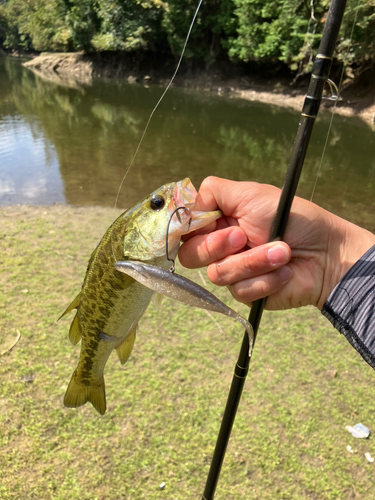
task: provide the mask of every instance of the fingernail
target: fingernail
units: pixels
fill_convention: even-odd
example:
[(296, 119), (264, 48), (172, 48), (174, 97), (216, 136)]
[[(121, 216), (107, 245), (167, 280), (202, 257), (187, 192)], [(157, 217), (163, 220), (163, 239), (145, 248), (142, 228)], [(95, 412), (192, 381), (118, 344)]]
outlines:
[(236, 229), (231, 232), (228, 237), (228, 240), (231, 246), (235, 249), (240, 249), (244, 247), (246, 243), (247, 240), (245, 235), (242, 230), (238, 229)]
[(282, 282), (287, 282), (291, 279), (292, 275), (292, 270), (287, 266), (283, 266), (279, 271), (279, 276)]
[(288, 252), (287, 250), (284, 246), (280, 245), (275, 245), (277, 246), (273, 246), (268, 250), (267, 254), (269, 262), (272, 263), (276, 264), (284, 262), (288, 260)]

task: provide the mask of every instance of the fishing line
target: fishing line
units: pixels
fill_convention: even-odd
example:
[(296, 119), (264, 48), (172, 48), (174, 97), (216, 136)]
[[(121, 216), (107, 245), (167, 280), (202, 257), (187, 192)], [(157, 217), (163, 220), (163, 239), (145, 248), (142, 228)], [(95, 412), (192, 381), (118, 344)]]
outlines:
[[(306, 74), (306, 70), (313, 61), (313, 50), (312, 45), (313, 47), (314, 38), (318, 24), (318, 22), (315, 17), (314, 0), (310, 0), (310, 16), (307, 27), (307, 30), (305, 34), (303, 46), (301, 50), (304, 52), (303, 56), (307, 56), (309, 53), (309, 59), (305, 67), (302, 66), (304, 57), (300, 60), (297, 73), (294, 79), (290, 83), (290, 85), (294, 85), (294, 84), (298, 79), (302, 75)], [(314, 21), (313, 29), (310, 37), (309, 38), (310, 33), (310, 29), (312, 21)]]
[(115, 209), (116, 209), (119, 196), (122, 186), (130, 170), (134, 163), (136, 157), (138, 153), (152, 118), (156, 110), (165, 96), (172, 84), (176, 76), (181, 64), (191, 32), (193, 27), (199, 10), (203, 0), (200, 0), (195, 12), (188, 31), (181, 54), (177, 65), (175, 71), (168, 84), (155, 106), (151, 112), (137, 147), (133, 157), (129, 166), (121, 182), (118, 190), (116, 199), (115, 204)]
[[(326, 138), (317, 172), (313, 188), (310, 199), (312, 202), (315, 192), (316, 188), (321, 171), (322, 166), (331, 132), (333, 121), (335, 114), (337, 103), (340, 98), (338, 98), (333, 101), (335, 101), (331, 116)], [(358, 0), (355, 13), (350, 35), (350, 42), (347, 47), (346, 56), (344, 59), (348, 60), (349, 51), (351, 47), (354, 30), (358, 15), (360, 0)], [(338, 89), (338, 96), (340, 96), (342, 83), (347, 63), (344, 62), (339, 82)]]
[[(184, 43), (183, 48), (174, 73), (171, 78), (167, 86), (159, 99), (151, 112), (139, 142), (132, 159), (122, 179), (119, 187), (117, 193), (114, 207), (114, 211), (116, 210), (119, 197), (123, 184), (129, 172), (133, 165), (149, 126), (149, 125), (156, 110), (164, 98), (166, 94), (171, 86), (176, 76), (181, 64), (186, 48), (189, 38), (203, 0), (200, 0), (197, 6), (194, 14)], [(117, 261), (113, 248), (112, 237), (112, 230), (111, 232), (111, 245), (113, 256), (116, 263)]]

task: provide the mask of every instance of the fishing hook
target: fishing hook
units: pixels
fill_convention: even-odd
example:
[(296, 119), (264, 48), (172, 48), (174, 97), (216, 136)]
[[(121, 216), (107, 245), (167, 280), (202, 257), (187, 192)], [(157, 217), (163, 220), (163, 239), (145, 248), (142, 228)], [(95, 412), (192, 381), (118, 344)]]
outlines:
[[(177, 216), (180, 223), (182, 223), (181, 217), (180, 216), (178, 212), (179, 210), (183, 210), (189, 214), (190, 216), (191, 214), (189, 208), (188, 208), (184, 206), (180, 206), (175, 209), (172, 213), (170, 217), (167, 225), (166, 236), (166, 256), (168, 261), (172, 262), (172, 266), (170, 270), (171, 274), (175, 272), (175, 259), (170, 258), (169, 256), (168, 245), (168, 241), (169, 229), (172, 218), (175, 213), (177, 213)], [(191, 215), (188, 224), (188, 231), (189, 231), (192, 220), (192, 219)]]
[[(134, 163), (137, 156), (142, 143), (154, 114), (160, 103), (161, 103), (172, 84), (177, 74), (182, 62), (190, 35), (196, 20), (200, 8), (202, 4), (203, 0), (199, 0), (199, 2), (193, 16), (181, 53), (175, 70), (170, 80), (161, 96), (152, 110), (149, 117), (142, 134), (136, 149), (133, 157), (122, 179), (119, 187), (117, 193), (114, 206), (114, 211), (116, 210), (119, 198), (120, 193), (125, 180), (128, 174)], [(111, 233), (111, 247), (115, 263), (117, 260), (113, 249), (112, 232)]]

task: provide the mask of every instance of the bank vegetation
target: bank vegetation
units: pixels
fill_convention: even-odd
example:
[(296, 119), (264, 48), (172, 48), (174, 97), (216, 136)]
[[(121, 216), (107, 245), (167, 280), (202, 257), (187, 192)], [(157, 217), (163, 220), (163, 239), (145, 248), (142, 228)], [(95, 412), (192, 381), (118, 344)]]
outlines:
[[(131, 54), (136, 65), (149, 53), (160, 60), (176, 57), (180, 55), (197, 3), (193, 0), (0, 0), (0, 43), (5, 49), (12, 50), (65, 52), (114, 52)], [(322, 34), (330, 2), (326, 0), (316, 0), (313, 4), (300, 0), (205, 0), (200, 9), (185, 55), (185, 60), (188, 67), (198, 66), (204, 70), (221, 61), (229, 61), (235, 65), (258, 64), (262, 67), (275, 69), (288, 68), (296, 75), (309, 73)], [(336, 62), (348, 64), (346, 78), (351, 79), (370, 68), (374, 62), (375, 46), (375, 0), (349, 0), (335, 53)]]

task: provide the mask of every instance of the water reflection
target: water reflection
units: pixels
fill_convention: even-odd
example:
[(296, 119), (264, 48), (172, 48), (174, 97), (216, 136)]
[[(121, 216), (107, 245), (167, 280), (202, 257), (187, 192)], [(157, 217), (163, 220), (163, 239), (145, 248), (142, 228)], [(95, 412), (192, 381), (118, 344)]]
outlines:
[(22, 119), (10, 119), (9, 115), (5, 115), (0, 123), (0, 148), (1, 166), (0, 189), (0, 200), (10, 203), (18, 203), (21, 197), (23, 203), (39, 203), (40, 197), (47, 196), (63, 203), (64, 199), (62, 194), (63, 186), (59, 170), (59, 163), (53, 145), (44, 137), (38, 133), (38, 127), (31, 128)]
[[(61, 84), (41, 78), (10, 58), (0, 58), (0, 157), (1, 163), (0, 204), (65, 202), (73, 204), (113, 205), (120, 182), (131, 160), (151, 110), (164, 90), (156, 87), (146, 88), (120, 83), (98, 81), (91, 85)], [(134, 165), (127, 177), (120, 195), (119, 206), (127, 207), (163, 183), (189, 176), (197, 186), (205, 176), (213, 174), (238, 180), (254, 180), (281, 186), (298, 124), (298, 113), (263, 104), (216, 97), (203, 93), (194, 93), (172, 88), (155, 114)], [(375, 230), (373, 193), (375, 168), (374, 133), (358, 120), (336, 117), (317, 185), (314, 201), (341, 215)], [(310, 197), (316, 177), (329, 122), (329, 115), (323, 113), (315, 128), (299, 187), (299, 195)]]

